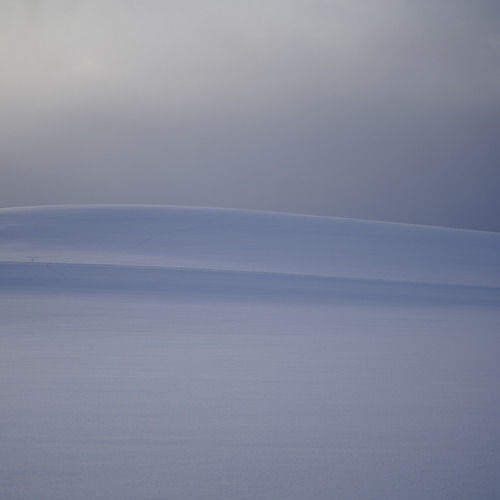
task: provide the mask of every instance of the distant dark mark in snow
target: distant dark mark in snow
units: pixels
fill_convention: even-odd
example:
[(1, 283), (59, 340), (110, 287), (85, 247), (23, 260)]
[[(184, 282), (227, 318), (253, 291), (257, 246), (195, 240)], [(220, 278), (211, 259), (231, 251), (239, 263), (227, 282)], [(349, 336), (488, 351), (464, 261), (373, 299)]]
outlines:
[(141, 241), (121, 248), (123, 250), (137, 247), (142, 245), (154, 239), (167, 234), (171, 234), (181, 232), (186, 232), (200, 228), (208, 225), (212, 223), (215, 219), (215, 217), (209, 221), (185, 228), (161, 232), (153, 235)]

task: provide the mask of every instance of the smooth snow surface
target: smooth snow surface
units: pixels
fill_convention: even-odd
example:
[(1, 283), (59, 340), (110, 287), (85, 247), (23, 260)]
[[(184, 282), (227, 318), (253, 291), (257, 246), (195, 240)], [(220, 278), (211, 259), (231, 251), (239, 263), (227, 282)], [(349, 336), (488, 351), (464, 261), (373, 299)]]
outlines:
[(500, 234), (329, 218), (230, 210), (162, 207), (99, 206), (91, 207), (46, 207), (0, 210), (0, 431), (1, 457), (0, 498), (11, 500), (310, 499), (314, 500), (500, 499)]

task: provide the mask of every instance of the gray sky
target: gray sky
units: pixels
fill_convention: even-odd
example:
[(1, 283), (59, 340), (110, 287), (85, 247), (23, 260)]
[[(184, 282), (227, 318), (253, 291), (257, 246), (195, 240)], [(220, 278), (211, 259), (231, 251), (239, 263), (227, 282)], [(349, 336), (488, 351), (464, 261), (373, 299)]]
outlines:
[(161, 0), (0, 0), (0, 206), (76, 203), (139, 203), (223, 206), (428, 224), (500, 231), (500, 3), (496, 0)]

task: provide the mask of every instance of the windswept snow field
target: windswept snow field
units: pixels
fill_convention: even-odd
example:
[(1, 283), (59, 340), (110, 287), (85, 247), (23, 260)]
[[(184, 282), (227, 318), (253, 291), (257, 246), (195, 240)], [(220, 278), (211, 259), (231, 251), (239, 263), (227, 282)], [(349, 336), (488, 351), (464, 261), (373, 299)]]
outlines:
[(500, 492), (500, 234), (341, 219), (231, 210), (134, 206), (69, 206), (0, 209), (0, 498), (7, 500), (140, 500), (186, 499), (261, 500), (472, 500), (499, 500)]

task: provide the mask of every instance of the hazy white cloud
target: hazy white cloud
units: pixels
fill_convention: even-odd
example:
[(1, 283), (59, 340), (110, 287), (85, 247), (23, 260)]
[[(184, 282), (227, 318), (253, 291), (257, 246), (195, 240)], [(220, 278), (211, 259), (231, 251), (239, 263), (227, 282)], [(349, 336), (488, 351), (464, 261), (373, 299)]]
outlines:
[(498, 65), (494, 65), (488, 50), (495, 54), (495, 33), (481, 33), (481, 27), (467, 22), (452, 4), (440, 2), (435, 4), (389, 1), (288, 1), (284, 0), (245, 2), (218, 0), (210, 2), (101, 1), (73, 2), (53, 0), (20, 2), (16, 0), (2, 3), (3, 30), (1, 59), (4, 77), (1, 84), (2, 97), (12, 106), (28, 108), (59, 106), (88, 109), (89, 104), (123, 107), (123, 98), (132, 107), (177, 108), (181, 107), (277, 99), (302, 89), (317, 90), (344, 98), (354, 98), (369, 93), (399, 90), (413, 96), (452, 92), (458, 99), (481, 89), (482, 98), (499, 99), (493, 88), (498, 82)]
[[(446, 0), (266, 0), (247, 1), (73, 0), (3, 0), (0, 4), (0, 142), (6, 204), (54, 203), (61, 201), (61, 185), (66, 193), (65, 201), (129, 201), (226, 205), (377, 218), (405, 218), (429, 223), (436, 212), (435, 223), (455, 223), (451, 214), (469, 196), (469, 206), (479, 202), (478, 220), (492, 208), (491, 186), (499, 180), (490, 165), (498, 163), (499, 150), (493, 137), (500, 113), (500, 17), (493, 1), (480, 0), (476, 3)], [(221, 190), (220, 176), (229, 184)], [(458, 177), (456, 190), (449, 186)], [(442, 193), (442, 202), (432, 201)]]

